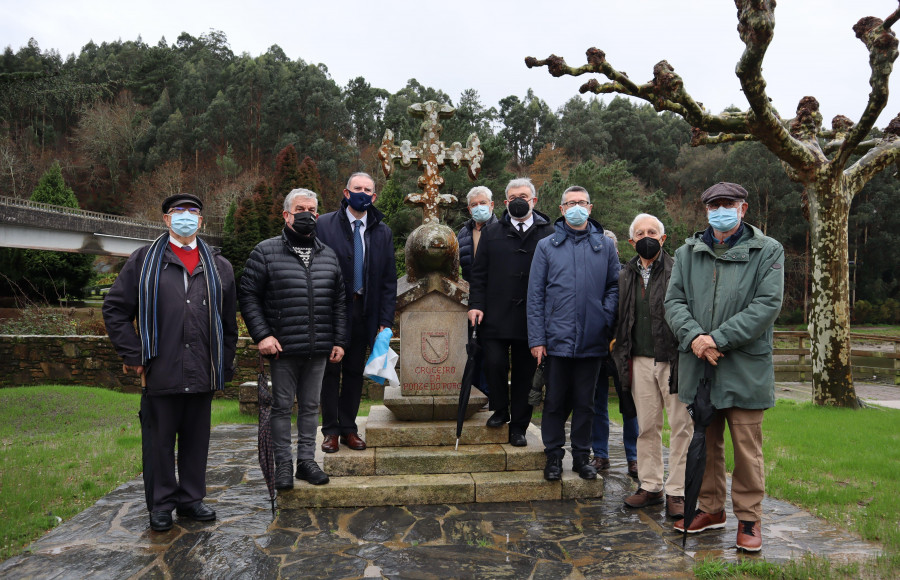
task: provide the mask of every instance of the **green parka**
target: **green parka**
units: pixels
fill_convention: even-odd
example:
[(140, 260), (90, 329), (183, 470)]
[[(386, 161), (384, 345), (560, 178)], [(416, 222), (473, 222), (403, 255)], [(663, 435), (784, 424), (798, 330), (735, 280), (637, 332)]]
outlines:
[(702, 239), (702, 232), (695, 233), (675, 253), (675, 262), (665, 300), (665, 317), (679, 344), (678, 384), (680, 400), (686, 404), (693, 401), (698, 383), (703, 375), (704, 361), (692, 354), (691, 343), (700, 334), (710, 334), (724, 356), (717, 361), (710, 402), (717, 408), (765, 409), (774, 406), (773, 326), (782, 306), (784, 282), (784, 251), (781, 244), (749, 224), (745, 224), (744, 235), (734, 246), (719, 257)]

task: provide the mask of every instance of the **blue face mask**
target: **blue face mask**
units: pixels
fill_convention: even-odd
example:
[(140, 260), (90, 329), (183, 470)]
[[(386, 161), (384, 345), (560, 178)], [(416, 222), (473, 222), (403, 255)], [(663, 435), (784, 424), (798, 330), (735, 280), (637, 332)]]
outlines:
[(575, 227), (581, 226), (587, 221), (589, 214), (588, 210), (585, 208), (577, 205), (566, 210), (565, 215), (565, 219), (568, 224)]
[(489, 220), (492, 213), (488, 204), (482, 204), (471, 208), (471, 213), (473, 218), (476, 222), (481, 223), (485, 222)]
[(730, 208), (720, 207), (708, 212), (708, 221), (714, 230), (721, 232), (727, 232), (735, 228), (739, 224), (738, 208)]
[(357, 192), (349, 191), (349, 205), (355, 210), (359, 212), (365, 211), (372, 203), (372, 196), (368, 195), (364, 192)]
[(198, 228), (199, 220), (199, 216), (186, 212), (178, 214), (172, 214), (171, 221), (172, 230), (181, 237), (190, 237), (194, 235)]

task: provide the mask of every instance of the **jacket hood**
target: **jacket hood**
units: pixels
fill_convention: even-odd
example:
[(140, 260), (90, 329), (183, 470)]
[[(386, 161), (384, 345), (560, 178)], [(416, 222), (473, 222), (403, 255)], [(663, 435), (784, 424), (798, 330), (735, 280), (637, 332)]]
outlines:
[[(734, 248), (744, 247), (748, 249), (755, 248), (760, 248), (765, 245), (768, 238), (760, 229), (744, 221), (745, 229), (750, 235), (745, 237), (734, 245)], [(705, 251), (714, 252), (703, 240), (703, 235), (706, 230), (697, 231), (685, 241), (686, 245), (690, 246), (693, 252)]]
[[(372, 204), (367, 210), (368, 222), (366, 228), (371, 227), (381, 222), (385, 215)], [(341, 205), (339, 211), (340, 219), (347, 221), (349, 223), (346, 215), (346, 211), (349, 206), (349, 200), (344, 196), (341, 201)]]

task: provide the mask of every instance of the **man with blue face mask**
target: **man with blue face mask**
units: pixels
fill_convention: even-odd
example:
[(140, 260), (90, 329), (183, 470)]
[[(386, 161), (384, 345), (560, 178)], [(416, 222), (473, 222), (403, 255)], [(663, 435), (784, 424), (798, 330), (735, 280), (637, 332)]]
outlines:
[(604, 227), (589, 217), (592, 206), (588, 193), (583, 187), (571, 186), (563, 194), (559, 211), (564, 215), (555, 222), (555, 233), (538, 243), (531, 268), (527, 299), (528, 342), (533, 356), (539, 364), (547, 358), (545, 371), (546, 389), (541, 430), (546, 458), (544, 476), (547, 481), (561, 480), (565, 438), (565, 423), (571, 411), (570, 441), (573, 461), (572, 469), (585, 479), (596, 479), (597, 471), (590, 461), (594, 390), (603, 359), (608, 356), (618, 301), (618, 277), (620, 266), (616, 249), (612, 241), (603, 234)]
[(232, 379), (237, 338), (235, 282), (232, 267), (226, 259), (196, 236), (203, 219), (201, 199), (189, 194), (175, 194), (162, 203), (163, 217), (168, 231), (151, 244), (135, 251), (126, 262), (104, 301), (103, 315), (109, 337), (123, 361), (123, 370), (140, 374), (143, 385), (140, 412), (144, 487), (152, 531), (164, 531), (173, 527), (172, 510), (180, 517), (200, 521), (215, 520), (216, 512), (202, 501), (206, 493), (206, 467), (209, 444), (211, 403), (214, 391), (224, 389), (224, 384)]
[[(780, 244), (743, 220), (748, 208), (747, 191), (738, 184), (723, 182), (712, 186), (701, 195), (710, 227), (693, 235), (677, 252), (664, 304), (665, 317), (678, 343), (678, 394), (682, 403), (691, 404), (707, 365), (712, 365), (711, 402), (717, 411), (706, 431), (707, 460), (699, 495), (699, 512), (686, 532), (693, 533), (725, 527), (726, 477), (725, 473), (724, 428), (728, 423), (734, 450), (734, 467), (731, 492), (734, 514), (738, 520), (736, 547), (746, 551), (759, 551), (761, 547), (761, 519), (765, 480), (761, 429), (764, 410), (774, 406), (773, 325), (781, 309), (784, 283), (784, 250)], [(675, 523), (675, 530), (684, 531), (684, 522), (683, 518)]]
[(497, 216), (493, 213), (494, 207), (491, 190), (483, 186), (475, 186), (468, 193), (466, 199), (468, 209), (472, 217), (463, 224), (458, 233), (460, 265), (463, 279), (468, 281), (471, 277), (472, 266), (478, 247), (484, 227), (497, 221)]
[(320, 448), (327, 453), (336, 453), (341, 442), (353, 451), (366, 450), (366, 443), (359, 434), (356, 419), (360, 405), (367, 349), (374, 345), (375, 337), (380, 331), (393, 325), (396, 304), (397, 280), (392, 231), (383, 221), (384, 215), (374, 206), (377, 196), (374, 180), (368, 174), (360, 172), (351, 175), (343, 192), (340, 209), (320, 216), (317, 226), (318, 239), (337, 253), (345, 285), (345, 298), (347, 303), (348, 339), (343, 359), (338, 362), (329, 362), (326, 367), (321, 393), (323, 442)]

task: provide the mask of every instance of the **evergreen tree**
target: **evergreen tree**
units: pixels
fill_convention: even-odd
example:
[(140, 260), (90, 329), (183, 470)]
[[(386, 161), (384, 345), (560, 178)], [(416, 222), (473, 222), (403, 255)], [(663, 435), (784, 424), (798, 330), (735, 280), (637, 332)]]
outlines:
[[(80, 296), (83, 289), (91, 279), (94, 256), (85, 254), (37, 250), (12, 250), (11, 254), (21, 253), (21, 257), (12, 257), (12, 265), (20, 265), (21, 279), (15, 282), (22, 291), (50, 302), (69, 296)], [(45, 172), (30, 198), (32, 201), (72, 208), (79, 208), (79, 203), (72, 189), (67, 186), (63, 178), (60, 165), (57, 161)]]
[(260, 180), (254, 188), (252, 195), (243, 199), (235, 209), (233, 216), (230, 209), (229, 214), (229, 219), (226, 219), (226, 235), (228, 231), (229, 224), (233, 229), (224, 238), (222, 253), (232, 264), (236, 280), (240, 280), (246, 262), (254, 247), (261, 241), (269, 236), (264, 233), (263, 227), (269, 228), (267, 213), (260, 214), (258, 204), (264, 200), (265, 195), (269, 189), (264, 179)]
[(297, 187), (308, 189), (318, 194), (318, 210), (320, 214), (339, 208), (340, 198), (339, 196), (336, 201), (329, 199), (326, 202), (326, 197), (316, 163), (307, 155), (298, 168)]

